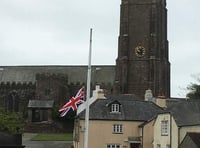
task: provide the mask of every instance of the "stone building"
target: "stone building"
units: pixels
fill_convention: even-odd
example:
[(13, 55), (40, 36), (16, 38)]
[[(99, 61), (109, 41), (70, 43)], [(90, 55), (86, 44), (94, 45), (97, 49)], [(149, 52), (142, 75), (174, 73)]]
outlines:
[(145, 96), (144, 95), (146, 89), (151, 89), (154, 96), (163, 95), (170, 98), (170, 67), (168, 51), (167, 28), (167, 15), (166, 0), (122, 0), (121, 3), (120, 28), (118, 46), (118, 56), (116, 62), (116, 81), (118, 84), (118, 92), (123, 94), (128, 93), (135, 94), (141, 97)]
[[(93, 90), (96, 83), (99, 84), (104, 90), (106, 95), (115, 93), (120, 94), (134, 94), (144, 99), (145, 90), (151, 89), (153, 96), (157, 96), (162, 95), (168, 98), (170, 97), (170, 67), (168, 51), (167, 28), (167, 17), (166, 0), (121, 0), (121, 6), (120, 27), (118, 45), (118, 56), (116, 60), (116, 65), (109, 65), (92, 66), (92, 78), (91, 85)], [(25, 117), (28, 114), (26, 109), (29, 100), (54, 100), (55, 105), (63, 104), (68, 98), (74, 95), (79, 88), (86, 84), (87, 72), (87, 66), (77, 66), (0, 66), (0, 101), (1, 106), (5, 106), (8, 111), (22, 111)]]
[[(5, 107), (9, 111), (22, 112), (24, 117), (28, 116), (28, 106), (30, 100), (46, 100), (46, 102), (53, 100), (55, 106), (62, 105), (72, 96), (75, 95), (76, 91), (86, 84), (87, 72), (87, 66), (1, 66), (0, 75), (0, 103), (1, 107)], [(92, 83), (91, 85), (93, 89), (96, 83), (100, 84), (106, 90), (107, 94), (113, 93), (113, 85), (115, 74), (115, 66), (93, 66), (92, 71)], [(43, 101), (43, 107), (45, 105)], [(32, 108), (30, 105), (29, 109)], [(41, 105), (40, 103), (38, 107)], [(36, 106), (33, 107), (37, 108)]]

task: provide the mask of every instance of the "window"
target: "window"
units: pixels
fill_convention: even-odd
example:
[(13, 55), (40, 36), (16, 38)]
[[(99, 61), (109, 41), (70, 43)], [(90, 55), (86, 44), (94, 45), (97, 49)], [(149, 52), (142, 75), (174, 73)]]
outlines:
[(157, 148), (161, 148), (161, 145), (159, 144), (157, 144)]
[(48, 96), (49, 96), (51, 92), (50, 89), (45, 89), (45, 95)]
[(120, 112), (120, 105), (118, 104), (112, 104), (111, 107), (111, 112), (116, 112), (114, 113), (119, 112)]
[(113, 127), (113, 133), (122, 133), (122, 125), (120, 124), (114, 124)]
[(118, 144), (107, 144), (107, 147), (105, 148), (120, 148), (120, 145)]
[(167, 143), (166, 148), (171, 148), (170, 144), (168, 144)]
[(161, 135), (167, 136), (168, 134), (168, 121), (166, 120), (162, 121), (161, 122)]

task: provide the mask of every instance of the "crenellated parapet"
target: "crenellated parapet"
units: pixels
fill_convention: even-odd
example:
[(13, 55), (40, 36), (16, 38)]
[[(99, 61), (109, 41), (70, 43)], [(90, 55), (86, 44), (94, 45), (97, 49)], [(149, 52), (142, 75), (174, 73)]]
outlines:
[(0, 89), (23, 89), (30, 88), (35, 89), (36, 85), (35, 87), (35, 83), (31, 82), (1, 82), (0, 85)]
[(52, 80), (64, 81), (63, 80), (66, 82), (68, 81), (68, 75), (67, 74), (55, 73), (37, 73), (36, 76), (36, 80), (53, 79)]
[[(91, 90), (94, 90), (96, 86), (97, 85), (98, 85), (103, 89), (105, 90), (105, 94), (108, 95), (112, 94), (113, 92), (114, 87), (112, 83), (108, 82), (108, 83), (103, 82), (94, 84), (94, 83), (91, 82)], [(76, 93), (76, 91), (80, 89), (81, 87), (85, 87), (86, 90), (86, 83), (81, 82), (77, 81), (78, 82), (72, 82), (68, 84), (68, 86), (72, 95)]]

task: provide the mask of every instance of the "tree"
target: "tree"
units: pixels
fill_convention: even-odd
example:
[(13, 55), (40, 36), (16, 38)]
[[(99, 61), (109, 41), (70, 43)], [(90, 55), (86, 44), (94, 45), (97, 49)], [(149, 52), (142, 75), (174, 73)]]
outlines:
[(22, 125), (21, 119), (19, 114), (14, 112), (7, 112), (2, 108), (0, 108), (0, 131), (3, 131), (11, 133), (15, 133), (17, 129), (18, 129), (22, 128), (23, 124)]
[[(191, 99), (200, 99), (200, 84), (191, 83), (190, 84), (189, 86), (188, 84), (187, 91), (188, 89), (189, 93), (186, 94), (188, 95), (185, 95)], [(192, 75), (194, 76), (192, 77), (196, 79), (198, 83), (200, 83), (200, 74), (196, 75)]]

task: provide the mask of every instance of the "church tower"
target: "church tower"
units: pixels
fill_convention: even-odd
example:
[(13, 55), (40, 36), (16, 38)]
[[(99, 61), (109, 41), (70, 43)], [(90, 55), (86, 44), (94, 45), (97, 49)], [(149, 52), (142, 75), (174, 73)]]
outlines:
[(170, 98), (170, 67), (168, 51), (167, 28), (167, 15), (166, 0), (122, 0), (121, 4), (120, 21), (120, 30), (118, 42), (118, 56), (116, 62), (116, 80), (115, 80), (117, 92), (123, 94), (135, 94), (143, 98), (146, 90), (151, 89), (154, 96), (163, 95)]

